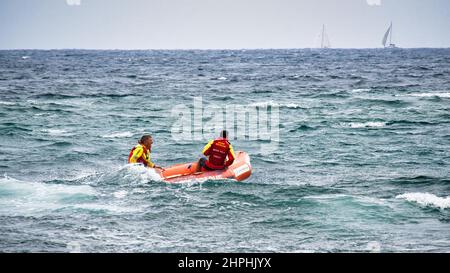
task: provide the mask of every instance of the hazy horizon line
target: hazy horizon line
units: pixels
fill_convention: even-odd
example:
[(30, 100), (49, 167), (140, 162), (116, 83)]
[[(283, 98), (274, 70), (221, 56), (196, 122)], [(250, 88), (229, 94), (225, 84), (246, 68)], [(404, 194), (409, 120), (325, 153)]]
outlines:
[(115, 51), (146, 51), (150, 50), (185, 51), (193, 50), (198, 51), (228, 50), (335, 50), (358, 49), (364, 50), (371, 49), (388, 49), (392, 50), (411, 49), (450, 49), (450, 47), (399, 47), (392, 49), (393, 48), (375, 47), (334, 47), (328, 48), (306, 47), (301, 47), (297, 48), (293, 47), (276, 47), (272, 48), (268, 47), (263, 47), (259, 48), (255, 47), (256, 48), (0, 48), (0, 51), (28, 50), (34, 50), (36, 51), (40, 50), (44, 51), (57, 50), (82, 50)]

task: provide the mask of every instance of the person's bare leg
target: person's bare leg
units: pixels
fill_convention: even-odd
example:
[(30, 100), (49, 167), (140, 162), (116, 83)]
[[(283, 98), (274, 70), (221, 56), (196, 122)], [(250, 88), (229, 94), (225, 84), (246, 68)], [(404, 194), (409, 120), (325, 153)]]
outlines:
[(198, 161), (196, 172), (200, 172), (202, 171), (202, 167), (204, 166), (206, 159), (202, 157), (202, 159), (201, 157)]

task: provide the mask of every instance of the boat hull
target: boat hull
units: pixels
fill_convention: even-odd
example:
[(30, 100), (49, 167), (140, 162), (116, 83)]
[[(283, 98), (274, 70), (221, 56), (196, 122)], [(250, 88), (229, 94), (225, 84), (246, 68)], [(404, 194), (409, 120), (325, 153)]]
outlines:
[(242, 181), (246, 179), (251, 175), (252, 169), (250, 162), (250, 159), (247, 153), (240, 151), (236, 152), (236, 158), (232, 165), (222, 170), (212, 170), (197, 172), (198, 162), (194, 162), (176, 165), (166, 168), (159, 172), (160, 175), (163, 180), (170, 183), (177, 183), (194, 180), (197, 181), (209, 180), (232, 179), (238, 181)]

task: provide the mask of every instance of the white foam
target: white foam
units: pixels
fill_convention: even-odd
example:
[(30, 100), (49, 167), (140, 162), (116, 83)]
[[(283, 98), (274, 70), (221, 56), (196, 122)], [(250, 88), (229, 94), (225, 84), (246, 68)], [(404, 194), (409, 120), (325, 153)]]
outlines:
[(41, 130), (41, 131), (46, 133), (51, 136), (62, 136), (67, 135), (68, 131), (61, 129), (45, 129)]
[(264, 102), (255, 102), (248, 105), (251, 107), (269, 107), (267, 106), (276, 107), (283, 107), (295, 109), (300, 108), (302, 108), (303, 107), (299, 105), (294, 103), (280, 103), (282, 104), (272, 101), (266, 101)]
[(262, 107), (275, 106), (279, 106), (279, 104), (277, 103), (272, 102), (274, 101), (267, 101), (263, 102), (256, 102), (249, 104), (249, 106), (254, 107)]
[(113, 194), (115, 197), (120, 199), (125, 197), (128, 193), (127, 191), (123, 190), (122, 191), (118, 191), (113, 193)]
[(435, 97), (446, 98), (450, 98), (450, 92), (445, 92), (447, 93), (418, 93), (410, 94), (410, 96), (419, 97)]
[(13, 102), (1, 101), (0, 101), (0, 105), (15, 105), (17, 104)]
[(99, 174), (100, 173), (96, 170), (82, 169), (84, 170), (77, 170), (73, 173), (66, 173), (66, 175), (62, 176), (63, 179), (67, 181), (76, 181), (85, 180), (89, 178)]
[(126, 132), (118, 132), (105, 135), (101, 136), (104, 138), (121, 138), (132, 137), (133, 135), (134, 134), (128, 131)]
[(227, 78), (222, 76), (223, 77), (216, 78), (219, 80), (227, 80)]
[(91, 187), (86, 185), (75, 185), (53, 184), (49, 184), (34, 182), (30, 182), (22, 181), (8, 177), (3, 177), (5, 178), (0, 179), (0, 185), (8, 190), (13, 191), (21, 195), (27, 195), (31, 193), (35, 197), (42, 197), (46, 199), (55, 197), (58, 198), (65, 195), (77, 194), (94, 195), (96, 194), (95, 190)]
[(381, 246), (380, 242), (374, 241), (372, 241), (367, 243), (366, 250), (370, 252), (379, 253), (381, 250)]
[(404, 199), (410, 202), (414, 202), (420, 204), (418, 205), (436, 207), (442, 209), (450, 208), (450, 196), (445, 198), (436, 196), (436, 195), (429, 193), (407, 193), (399, 195), (395, 197), (399, 199)]
[(147, 183), (150, 181), (161, 181), (162, 179), (160, 175), (154, 170), (156, 169), (146, 167), (141, 164), (128, 164), (122, 168), (126, 170), (126, 175), (125, 173), (124, 177), (131, 181), (136, 181), (142, 183)]
[(350, 91), (356, 93), (363, 92), (367, 92), (371, 90), (372, 89), (362, 88), (360, 89), (354, 89)]
[(137, 188), (138, 189), (134, 189), (133, 188), (132, 193), (143, 194), (141, 193), (146, 193), (146, 190), (145, 189), (141, 189)]
[[(103, 211), (118, 213), (125, 213), (139, 211), (136, 207), (130, 208), (112, 204), (99, 204), (95, 197), (102, 196), (94, 188), (88, 185), (45, 184), (45, 183), (21, 181), (4, 176), (5, 178), (0, 179), (0, 215), (37, 215), (46, 214), (54, 210), (65, 209), (81, 209)], [(126, 197), (127, 191), (118, 191), (113, 194), (118, 198)]]
[(296, 108), (301, 108), (301, 106), (297, 104), (293, 103), (290, 103), (286, 104), (281, 105), (288, 108), (298, 109)]
[(90, 200), (90, 197), (95, 197), (98, 193), (90, 186), (84, 185), (47, 184), (43, 183), (22, 181), (7, 177), (0, 179), (0, 192), (2, 193), (0, 196), (0, 214), (31, 215), (43, 212), (67, 207), (76, 202), (82, 203)]
[(384, 127), (386, 126), (386, 122), (367, 122), (363, 123), (352, 122), (347, 124), (347, 126), (351, 128), (375, 128)]

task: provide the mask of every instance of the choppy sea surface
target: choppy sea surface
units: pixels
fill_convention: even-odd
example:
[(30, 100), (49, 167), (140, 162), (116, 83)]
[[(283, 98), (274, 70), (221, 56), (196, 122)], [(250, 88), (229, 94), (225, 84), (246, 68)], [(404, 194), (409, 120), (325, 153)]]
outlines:
[[(450, 252), (450, 49), (346, 50), (305, 50), (118, 51), (56, 50), (45, 51), (17, 50), (0, 52), (0, 252), (367, 252)], [(265, 140), (232, 140), (235, 150), (248, 151), (254, 174), (245, 182), (221, 181), (193, 181), (176, 185), (162, 182), (152, 170), (126, 164), (128, 153), (143, 133), (151, 133), (154, 138), (152, 157), (155, 163), (164, 166), (197, 160), (205, 141), (175, 142), (171, 130), (176, 118), (170, 113), (175, 105), (192, 105), (194, 97), (202, 97), (204, 104), (216, 105), (279, 106), (279, 147), (270, 153), (261, 153), (259, 147)]]

